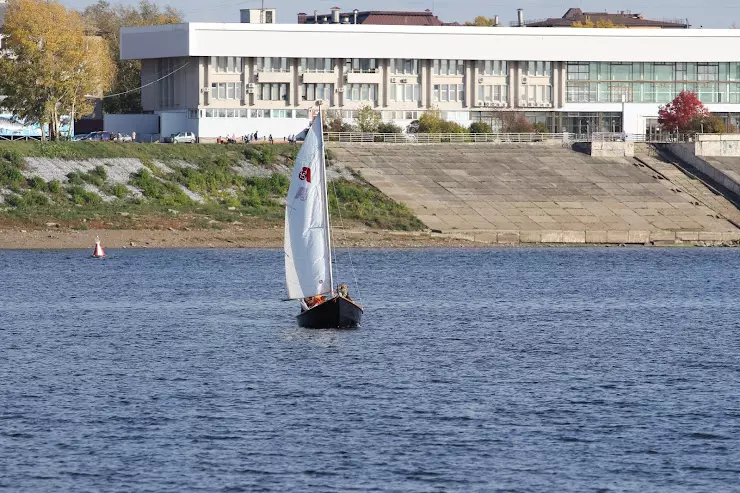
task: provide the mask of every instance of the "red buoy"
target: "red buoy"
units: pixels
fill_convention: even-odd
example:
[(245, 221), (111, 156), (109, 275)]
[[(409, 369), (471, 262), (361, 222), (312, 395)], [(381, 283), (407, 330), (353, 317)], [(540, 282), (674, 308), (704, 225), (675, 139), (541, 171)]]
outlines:
[(102, 258), (106, 257), (106, 255), (100, 243), (100, 242), (99, 238), (96, 238), (96, 242), (93, 257), (98, 258)]

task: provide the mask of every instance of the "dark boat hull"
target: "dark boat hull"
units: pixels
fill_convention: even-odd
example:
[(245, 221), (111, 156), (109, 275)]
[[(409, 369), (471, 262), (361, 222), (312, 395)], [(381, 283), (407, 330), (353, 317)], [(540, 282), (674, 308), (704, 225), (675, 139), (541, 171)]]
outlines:
[(299, 326), (306, 328), (354, 328), (360, 325), (363, 309), (352, 301), (337, 295), (323, 303), (303, 312), (296, 317)]

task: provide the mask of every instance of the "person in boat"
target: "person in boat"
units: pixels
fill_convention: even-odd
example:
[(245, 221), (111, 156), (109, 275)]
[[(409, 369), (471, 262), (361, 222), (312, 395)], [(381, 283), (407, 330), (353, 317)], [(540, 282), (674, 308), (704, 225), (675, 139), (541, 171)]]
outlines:
[(351, 300), (351, 299), (349, 295), (349, 288), (347, 284), (343, 283), (338, 286), (338, 295), (349, 300)]

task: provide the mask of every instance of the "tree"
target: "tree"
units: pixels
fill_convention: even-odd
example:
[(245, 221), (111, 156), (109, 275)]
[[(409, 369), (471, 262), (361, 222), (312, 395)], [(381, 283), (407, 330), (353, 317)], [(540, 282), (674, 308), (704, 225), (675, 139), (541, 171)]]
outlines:
[(490, 27), (497, 27), (498, 25), (495, 18), (488, 18), (484, 16), (476, 16), (472, 22), (464, 22), (464, 26)]
[(691, 128), (694, 132), (709, 133), (715, 133), (720, 134), (726, 132), (725, 122), (724, 119), (719, 116), (710, 114), (692, 120)]
[(358, 111), (355, 119), (359, 131), (364, 132), (377, 132), (379, 126), (382, 122), (382, 117), (380, 113), (368, 105), (363, 105)]
[(506, 133), (532, 133), (535, 131), (534, 126), (522, 113), (504, 112), (500, 112), (498, 118), (501, 123), (501, 132)]
[(671, 132), (687, 132), (695, 129), (696, 122), (701, 120), (710, 115), (694, 92), (687, 91), (683, 91), (676, 96), (672, 102), (664, 106), (659, 109), (659, 123), (663, 130)]
[(352, 125), (345, 122), (338, 111), (327, 112), (327, 113), (324, 125), (324, 131), (329, 132), (353, 132), (357, 129)]
[(441, 117), (441, 113), (438, 109), (433, 109), (426, 112), (419, 118), (419, 133), (463, 133), (467, 130), (462, 126), (456, 123), (445, 120)]
[(599, 19), (595, 24), (590, 17), (587, 17), (585, 22), (577, 21), (572, 23), (572, 27), (579, 28), (626, 28), (626, 25), (616, 24), (612, 21), (607, 19)]
[(49, 137), (53, 140), (58, 139), (61, 116), (92, 112), (91, 96), (110, 87), (113, 76), (113, 64), (109, 54), (97, 39), (86, 35), (82, 17), (76, 12), (66, 10), (62, 5), (44, 0), (11, 0), (5, 15), (5, 34), (4, 47), (13, 55), (0, 58), (0, 94), (6, 95), (3, 105), (28, 122), (39, 123), (43, 129), (49, 123)]
[(547, 125), (543, 122), (536, 122), (533, 126), (533, 131), (537, 133), (547, 133), (548, 131)]
[(473, 122), (468, 129), (471, 134), (489, 134), (493, 132), (491, 125), (485, 122)]
[(141, 0), (137, 6), (113, 5), (104, 0), (99, 1), (85, 8), (83, 13), (88, 29), (99, 33), (106, 41), (112, 59), (116, 61), (116, 74), (115, 83), (111, 89), (110, 94), (121, 94), (114, 97), (106, 98), (103, 103), (103, 110), (108, 113), (139, 113), (143, 110), (141, 102), (141, 93), (137, 89), (142, 85), (141, 76), (141, 62), (137, 60), (120, 60), (120, 28), (125, 27), (135, 27), (168, 24), (174, 24), (183, 22), (183, 16), (181, 12), (170, 6), (165, 6), (162, 10), (155, 4), (148, 0)]
[(399, 126), (391, 122), (381, 122), (378, 126), (377, 131), (378, 133), (391, 134), (399, 134), (403, 132), (403, 129)]

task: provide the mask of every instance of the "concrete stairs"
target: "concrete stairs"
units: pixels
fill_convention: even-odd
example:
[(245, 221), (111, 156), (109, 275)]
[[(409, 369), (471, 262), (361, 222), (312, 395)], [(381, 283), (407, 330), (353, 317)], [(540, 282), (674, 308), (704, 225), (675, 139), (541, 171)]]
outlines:
[(361, 173), (363, 177), (387, 195), (409, 206), (428, 227), (441, 233), (458, 235), (489, 243), (629, 243), (699, 241), (732, 241), (740, 238), (731, 208), (700, 183), (683, 183), (688, 178), (666, 162), (675, 171), (653, 162), (649, 164), (630, 158), (598, 158), (560, 147), (532, 144), (450, 144), (428, 145), (391, 144), (343, 144), (329, 143), (336, 161)]

